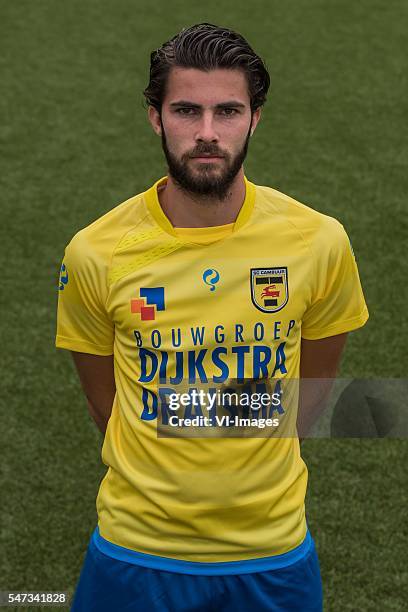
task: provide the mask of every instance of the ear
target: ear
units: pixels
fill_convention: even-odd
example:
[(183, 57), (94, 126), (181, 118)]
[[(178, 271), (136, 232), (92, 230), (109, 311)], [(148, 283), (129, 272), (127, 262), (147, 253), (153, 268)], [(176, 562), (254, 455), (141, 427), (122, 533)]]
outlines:
[(261, 110), (262, 112), (261, 106), (254, 111), (252, 118), (251, 132), (251, 136), (252, 136), (261, 117)]
[(160, 115), (158, 111), (152, 106), (148, 106), (148, 118), (153, 129), (156, 134), (160, 136), (162, 132)]

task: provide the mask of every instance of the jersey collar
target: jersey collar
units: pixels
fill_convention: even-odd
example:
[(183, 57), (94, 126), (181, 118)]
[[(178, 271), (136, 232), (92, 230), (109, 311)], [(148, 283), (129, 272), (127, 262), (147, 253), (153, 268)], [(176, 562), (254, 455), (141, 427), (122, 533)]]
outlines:
[[(159, 186), (166, 182), (168, 177), (164, 176), (154, 183), (153, 186), (144, 193), (144, 197), (149, 211), (158, 225), (165, 231), (175, 237), (177, 234), (175, 229), (168, 218), (165, 214), (160, 204), (157, 190)], [(235, 232), (241, 228), (250, 218), (254, 206), (255, 198), (255, 185), (252, 183), (244, 176), (245, 185), (246, 189), (245, 198), (237, 217), (234, 223), (233, 232)]]

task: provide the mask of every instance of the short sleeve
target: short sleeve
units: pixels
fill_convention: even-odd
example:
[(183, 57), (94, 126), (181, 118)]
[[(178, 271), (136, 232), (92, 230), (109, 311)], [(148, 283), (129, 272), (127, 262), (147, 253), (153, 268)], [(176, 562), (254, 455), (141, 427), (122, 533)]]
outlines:
[(81, 237), (81, 232), (74, 237), (66, 249), (60, 272), (59, 285), (56, 345), (59, 348), (98, 355), (113, 355), (114, 325), (110, 319), (105, 307), (107, 296), (106, 273), (106, 266), (101, 256), (93, 252), (85, 238)]
[(311, 303), (304, 314), (302, 324), (302, 337), (310, 340), (323, 338), (355, 330), (365, 324), (369, 316), (362, 289), (356, 262), (350, 241), (342, 225), (333, 219), (333, 223), (328, 226), (325, 232), (320, 232), (320, 243), (315, 246), (315, 264), (316, 275)]

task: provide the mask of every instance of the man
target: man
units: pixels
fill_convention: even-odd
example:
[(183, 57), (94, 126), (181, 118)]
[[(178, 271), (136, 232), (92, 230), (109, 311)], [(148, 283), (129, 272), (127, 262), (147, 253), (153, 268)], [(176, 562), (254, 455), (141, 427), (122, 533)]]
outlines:
[[(304, 503), (308, 471), (300, 456), (298, 435), (239, 435), (228, 435), (225, 427), (213, 427), (216, 418), (188, 434), (189, 417), (208, 414), (207, 398), (222, 386), (272, 379), (324, 378), (334, 377), (347, 333), (363, 325), (368, 316), (352, 251), (345, 231), (338, 222), (299, 203), (273, 189), (254, 185), (245, 177), (243, 167), (249, 141), (259, 121), (270, 81), (264, 64), (240, 34), (209, 24), (199, 24), (182, 31), (151, 55), (150, 83), (145, 91), (150, 123), (161, 139), (169, 174), (78, 233), (66, 249), (60, 283), (57, 346), (71, 350), (93, 419), (105, 435), (101, 456), (108, 469), (97, 498), (98, 525), (91, 539), (74, 600), (72, 611), (136, 610), (322, 610), (322, 593), (319, 566), (314, 543), (306, 525)], [(281, 401), (271, 412), (275, 432), (290, 422), (289, 402)], [(180, 388), (192, 396), (201, 392), (200, 402), (183, 403)], [(180, 400), (179, 411), (170, 417), (168, 398)], [(173, 422), (180, 425), (177, 435), (165, 433)]]

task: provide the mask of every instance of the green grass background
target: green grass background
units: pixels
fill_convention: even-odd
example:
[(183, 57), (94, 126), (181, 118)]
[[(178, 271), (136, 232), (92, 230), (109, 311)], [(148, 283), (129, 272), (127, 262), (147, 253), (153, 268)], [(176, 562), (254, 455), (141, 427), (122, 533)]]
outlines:
[[(252, 142), (245, 172), (253, 182), (270, 185), (342, 221), (352, 240), (371, 316), (368, 325), (350, 336), (342, 367), (342, 375), (365, 377), (406, 377), (407, 230), (406, 199), (408, 190), (406, 101), (407, 93), (408, 3), (403, 0), (277, 0), (184, 2), (114, 0), (0, 0), (1, 88), (0, 104), (1, 188), (1, 431), (0, 590), (74, 590), (87, 543), (96, 520), (95, 497), (104, 469), (100, 460), (101, 438), (90, 418), (68, 355), (54, 349), (56, 278), (65, 245), (76, 231), (122, 201), (143, 190), (166, 171), (160, 147), (147, 124), (141, 93), (147, 82), (150, 51), (185, 26), (205, 20), (241, 31), (266, 60), (271, 74), (271, 89), (262, 122)], [(307, 519), (317, 544), (323, 574), (326, 610), (330, 612), (405, 610), (408, 597), (406, 440), (308, 440), (303, 450), (310, 472)]]

